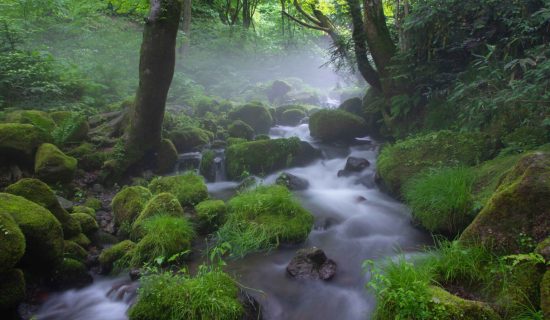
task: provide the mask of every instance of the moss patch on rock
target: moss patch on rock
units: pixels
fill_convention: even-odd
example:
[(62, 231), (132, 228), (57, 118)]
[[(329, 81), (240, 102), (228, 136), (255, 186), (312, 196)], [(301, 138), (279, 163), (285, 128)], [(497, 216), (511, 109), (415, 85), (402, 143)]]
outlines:
[(77, 260), (81, 262), (85, 262), (88, 255), (87, 251), (81, 246), (76, 243), (76, 242), (68, 240), (64, 240), (64, 257), (69, 258)]
[(279, 122), (280, 124), (288, 126), (295, 126), (299, 124), (301, 120), (305, 118), (306, 114), (302, 109), (288, 109), (282, 113)]
[(550, 270), (547, 270), (544, 275), (542, 280), (540, 284), (540, 294), (541, 302), (540, 307), (543, 313), (543, 315), (545, 319), (550, 318)]
[(474, 165), (485, 159), (490, 151), (486, 145), (483, 135), (472, 133), (458, 133), (445, 130), (412, 137), (399, 141), (394, 144), (385, 146), (382, 150), (377, 161), (378, 173), (387, 188), (394, 194), (401, 194), (401, 188), (406, 181), (424, 170), (433, 167), (466, 165), (464, 166)]
[(228, 116), (230, 120), (240, 120), (244, 122), (254, 129), (256, 134), (263, 134), (268, 133), (273, 123), (273, 120), (270, 113), (267, 108), (260, 104), (251, 103), (240, 107), (230, 112)]
[(254, 136), (254, 132), (255, 132), (253, 128), (243, 121), (239, 120), (236, 120), (228, 126), (228, 130), (227, 131), (230, 137), (237, 138), (239, 138), (247, 140), (252, 140)]
[(70, 215), (75, 218), (79, 223), (84, 234), (89, 237), (95, 233), (97, 230), (98, 232), (99, 227), (95, 218), (86, 213), (81, 212), (77, 212)]
[(183, 207), (192, 206), (204, 200), (208, 197), (208, 191), (204, 179), (200, 176), (190, 172), (185, 174), (176, 176), (162, 177), (153, 179), (149, 185), (149, 188), (153, 194), (157, 194), (167, 192), (173, 194), (178, 200)]
[(108, 158), (108, 153), (97, 149), (95, 146), (89, 143), (84, 143), (67, 152), (67, 156), (68, 155), (77, 159), (78, 163), (78, 167), (84, 170), (89, 171), (100, 170), (104, 163)]
[(469, 243), (480, 243), (493, 249), (502, 254), (510, 254), (525, 251), (520, 242), (520, 233), (538, 242), (546, 239), (550, 234), (550, 157), (549, 153), (536, 152), (523, 157), (501, 181), (496, 191), (487, 204), (461, 236), (460, 240)]
[(268, 250), (276, 247), (282, 243), (299, 243), (306, 239), (313, 225), (313, 216), (296, 201), (290, 191), (282, 186), (275, 185), (267, 187), (259, 187), (254, 190), (245, 192), (231, 199), (228, 203), (228, 212), (227, 221), (219, 231), (219, 237), (222, 242), (226, 241), (230, 243), (232, 254), (238, 256), (243, 256), (250, 252)]
[(82, 206), (78, 205), (79, 206), (74, 206), (72, 209), (72, 213), (82, 213), (86, 214), (95, 219), (95, 209), (86, 206)]
[(38, 179), (24, 178), (6, 188), (6, 192), (23, 197), (49, 210), (62, 225), (65, 238), (73, 237), (81, 232), (81, 228), (79, 224), (60, 204), (53, 190), (46, 184)]
[(157, 151), (156, 156), (156, 172), (160, 174), (171, 173), (174, 169), (178, 159), (178, 154), (176, 148), (172, 142), (168, 139), (162, 139)]
[(195, 127), (185, 127), (176, 129), (168, 133), (168, 138), (172, 141), (176, 148), (178, 152), (182, 153), (191, 151), (197, 147), (205, 145), (209, 143), (213, 137), (212, 133), (202, 129)]
[(0, 153), (11, 159), (20, 160), (26, 163), (34, 163), (34, 156), (37, 149), (42, 144), (52, 141), (51, 136), (47, 133), (32, 125), (26, 124), (4, 123), (6, 124), (0, 124)]
[(310, 116), (309, 123), (310, 132), (311, 136), (322, 141), (330, 142), (344, 140), (342, 141), (347, 141), (366, 134), (366, 125), (364, 119), (346, 111), (335, 109), (337, 110), (323, 110), (316, 112)]
[(91, 241), (85, 234), (81, 233), (77, 235), (69, 239), (69, 240), (74, 242), (84, 248), (88, 248), (91, 244)]
[(61, 262), (63, 255), (63, 231), (61, 225), (52, 213), (37, 204), (19, 196), (5, 193), (0, 193), (0, 213), (10, 214), (20, 228), (25, 237), (26, 243), (26, 248), (25, 253), (21, 259), (20, 264), (31, 269), (46, 272)]
[(36, 153), (34, 170), (38, 177), (42, 180), (49, 183), (68, 183), (72, 181), (77, 167), (77, 160), (74, 158), (66, 155), (53, 144), (45, 143), (39, 147)]
[(24, 275), (22, 271), (18, 269), (11, 269), (5, 272), (0, 273), (0, 310), (8, 310), (16, 307), (18, 303), (22, 301), (25, 297), (26, 291), (26, 285)]
[(92, 283), (93, 280), (86, 267), (83, 263), (77, 260), (70, 258), (64, 258), (62, 262), (56, 268), (52, 278), (53, 282), (58, 286), (62, 288), (75, 287), (82, 287), (88, 284)]
[(151, 192), (147, 188), (140, 186), (135, 186), (131, 187), (126, 187), (116, 194), (111, 203), (112, 207), (115, 226), (119, 226), (124, 223), (132, 224), (133, 222), (141, 212), (149, 200), (152, 196)]
[(0, 273), (6, 272), (17, 264), (22, 257), (25, 251), (25, 238), (19, 227), (11, 216), (11, 215), (6, 212), (0, 211)]
[(102, 269), (102, 273), (109, 273), (113, 268), (116, 262), (134, 249), (136, 245), (135, 243), (129, 240), (124, 240), (110, 247), (103, 250), (100, 255), (99, 258), (100, 265)]
[(453, 319), (476, 320), (482, 319), (487, 320), (499, 320), (502, 318), (487, 304), (482, 302), (463, 299), (450, 293), (439, 287), (435, 286), (431, 286), (429, 290), (432, 296), (433, 307), (442, 309), (441, 313), (445, 315), (445, 319)]

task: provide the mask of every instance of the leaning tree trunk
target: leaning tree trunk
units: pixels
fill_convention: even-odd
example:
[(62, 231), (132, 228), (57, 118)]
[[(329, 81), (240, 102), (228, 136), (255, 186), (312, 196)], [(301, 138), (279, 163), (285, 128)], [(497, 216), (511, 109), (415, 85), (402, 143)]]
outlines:
[(126, 152), (125, 167), (127, 168), (140, 160), (146, 155), (155, 151), (161, 140), (161, 132), (167, 95), (173, 76), (175, 64), (176, 39), (180, 17), (182, 12), (182, 0), (150, 0), (150, 10), (145, 24), (140, 56), (139, 75), (139, 85), (136, 96), (133, 110), (130, 116), (130, 124), (126, 144)]

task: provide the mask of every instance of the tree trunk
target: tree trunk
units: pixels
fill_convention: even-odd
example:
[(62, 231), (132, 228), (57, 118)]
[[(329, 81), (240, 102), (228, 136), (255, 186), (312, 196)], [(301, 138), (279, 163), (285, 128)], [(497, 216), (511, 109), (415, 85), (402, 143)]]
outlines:
[(181, 47), (181, 54), (184, 55), (188, 50), (190, 46), (191, 18), (192, 20), (192, 0), (183, 0), (183, 11), (182, 26), (182, 30), (185, 35), (185, 38), (183, 43)]
[(250, 1), (252, 0), (243, 0), (242, 14), (243, 26), (246, 30), (247, 29), (250, 27), (251, 23), (251, 18), (252, 20), (251, 13), (251, 5)]
[(365, 30), (367, 43), (376, 66), (380, 78), (388, 78), (389, 74), (388, 69), (390, 62), (396, 51), (395, 45), (392, 40), (389, 31), (387, 27), (384, 13), (382, 0), (364, 0), (364, 4)]
[(176, 39), (180, 17), (182, 12), (182, 0), (150, 0), (150, 11), (145, 24), (140, 54), (139, 77), (139, 84), (132, 112), (130, 116), (130, 125), (126, 142), (125, 169), (140, 160), (146, 155), (154, 151), (160, 143), (163, 119), (167, 94), (173, 77), (175, 62)]

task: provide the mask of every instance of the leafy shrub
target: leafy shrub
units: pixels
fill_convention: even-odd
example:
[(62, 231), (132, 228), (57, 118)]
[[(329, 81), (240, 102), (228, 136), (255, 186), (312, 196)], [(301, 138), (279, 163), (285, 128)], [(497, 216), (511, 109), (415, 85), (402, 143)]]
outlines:
[(472, 213), (473, 206), (472, 187), (474, 179), (473, 169), (464, 167), (457, 167), (453, 168), (444, 168), (434, 169), (418, 175), (413, 178), (406, 183), (403, 191), (404, 197), (407, 203), (412, 209), (413, 215), (424, 227), (433, 232), (437, 232), (451, 235), (455, 235), (464, 229), (473, 218)]

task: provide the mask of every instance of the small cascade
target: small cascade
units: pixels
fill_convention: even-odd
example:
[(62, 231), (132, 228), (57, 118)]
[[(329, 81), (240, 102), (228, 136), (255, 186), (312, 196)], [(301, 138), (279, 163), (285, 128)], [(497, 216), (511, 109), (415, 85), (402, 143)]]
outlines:
[(223, 149), (217, 149), (216, 151), (215, 149), (216, 155), (214, 161), (215, 178), (214, 182), (218, 182), (227, 181), (227, 178), (225, 164), (225, 150)]
[(197, 170), (199, 169), (202, 156), (200, 152), (188, 152), (190, 153), (185, 153), (178, 155), (178, 160), (176, 166), (176, 173), (180, 173), (186, 171), (193, 170)]

